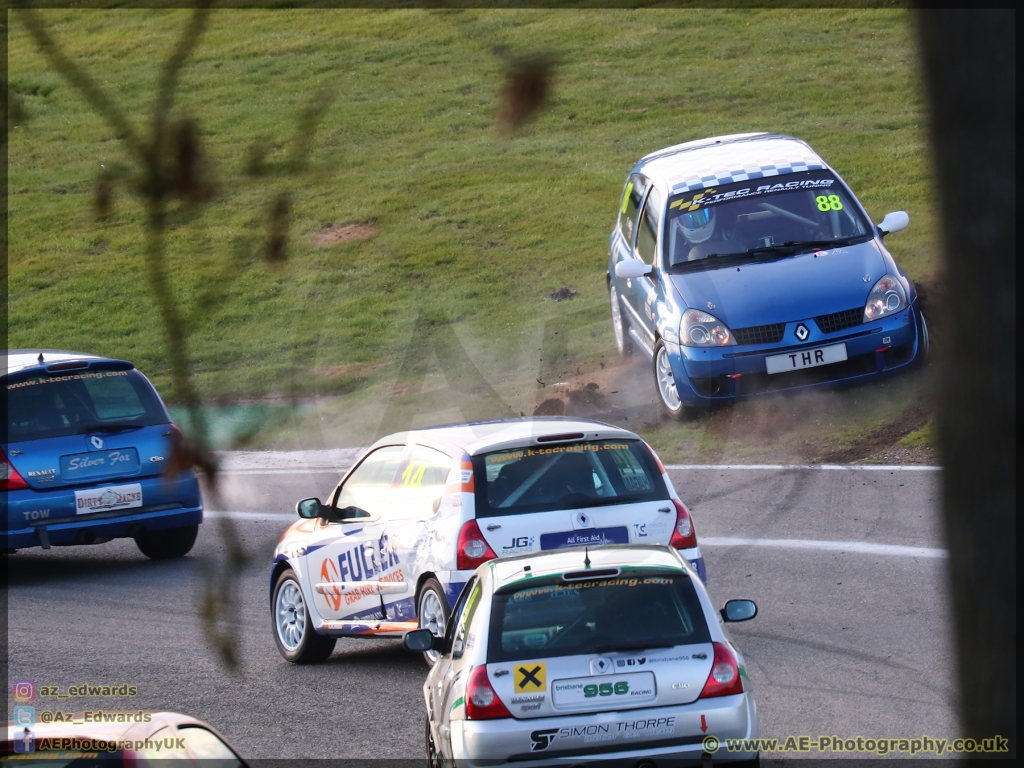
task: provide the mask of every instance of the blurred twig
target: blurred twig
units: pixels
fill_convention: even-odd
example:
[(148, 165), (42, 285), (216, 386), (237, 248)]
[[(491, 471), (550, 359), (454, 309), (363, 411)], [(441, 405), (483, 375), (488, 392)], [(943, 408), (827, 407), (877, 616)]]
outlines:
[[(194, 118), (174, 118), (174, 107), (182, 72), (197, 48), (210, 19), (210, 0), (201, 0), (161, 70), (147, 135), (133, 126), (128, 117), (92, 78), (59, 46), (36, 11), (22, 6), (16, 9), (37, 46), (52, 68), (81, 94), (90, 107), (108, 123), (123, 142), (131, 168), (116, 163), (104, 169), (97, 180), (92, 204), (100, 222), (113, 214), (115, 185), (122, 184), (141, 198), (146, 210), (146, 273), (163, 328), (175, 399), (187, 407), (190, 433), (189, 441), (175, 439), (167, 472), (174, 473), (194, 466), (206, 476), (209, 502), (220, 508), (217, 461), (211, 452), (207, 422), (193, 377), (188, 335), (197, 322), (216, 305), (248, 263), (251, 250), (246, 240), (240, 240), (234, 256), (202, 295), (195, 309), (187, 316), (173, 295), (167, 259), (168, 218), (173, 200), (178, 200), (184, 210), (196, 210), (213, 200), (212, 174), (202, 152), (200, 126)], [(217, 521), (224, 557), (204, 565), (205, 587), (200, 603), (203, 632), (225, 665), (233, 670), (240, 665), (240, 574), (248, 559), (232, 520), (222, 517)], [(301, 114), (285, 174), (295, 176), (307, 168), (316, 130), (333, 100), (333, 91), (326, 86), (312, 98)], [(269, 207), (267, 261), (278, 265), (286, 260), (291, 197), (287, 189), (274, 193)]]

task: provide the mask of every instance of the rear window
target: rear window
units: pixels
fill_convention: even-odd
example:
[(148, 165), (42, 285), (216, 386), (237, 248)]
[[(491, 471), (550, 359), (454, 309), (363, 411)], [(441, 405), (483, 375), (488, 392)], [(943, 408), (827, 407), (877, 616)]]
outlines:
[(119, 428), (168, 423), (169, 419), (163, 405), (142, 374), (135, 370), (98, 370), (93, 368), (72, 373), (34, 375), (7, 380), (8, 439), (12, 442), (93, 432)]
[(569, 583), (561, 582), (527, 586), (513, 592), (495, 595), (492, 610), (488, 662), (513, 661), (528, 658), (578, 655), (649, 649), (710, 642), (710, 635), (699, 600), (688, 575), (647, 574), (634, 572), (608, 579)]
[(602, 440), (545, 446), (532, 446), (484, 454), (473, 458), (476, 487), (476, 517), (483, 517), (668, 499), (669, 491), (649, 451), (640, 440)]

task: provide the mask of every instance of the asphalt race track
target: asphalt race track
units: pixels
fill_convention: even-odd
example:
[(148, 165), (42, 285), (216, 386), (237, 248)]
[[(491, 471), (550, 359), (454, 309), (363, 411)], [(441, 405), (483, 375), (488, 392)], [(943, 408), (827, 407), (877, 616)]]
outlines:
[[(426, 669), (420, 658), (404, 652), (397, 641), (342, 640), (328, 663), (300, 668), (282, 661), (272, 640), (268, 601), (268, 568), (273, 546), (292, 518), (295, 500), (312, 495), (326, 496), (351, 456), (343, 451), (326, 457), (238, 455), (226, 462), (221, 508), (236, 521), (251, 559), (241, 583), (242, 667), (238, 674), (225, 671), (204, 642), (197, 613), (206, 563), (222, 551), (212, 512), (190, 557), (171, 562), (150, 562), (127, 540), (91, 547), (22, 551), (8, 557), (9, 679), (33, 679), (37, 685), (131, 684), (139, 693), (131, 698), (36, 698), (36, 712), (168, 710), (191, 714), (212, 723), (247, 757), (421, 758), (424, 713), (421, 689)], [(957, 737), (947, 574), (938, 511), (940, 472), (928, 469), (716, 468), (670, 468), (676, 488), (692, 510), (708, 567), (710, 592), (717, 603), (733, 597), (753, 598), (761, 610), (757, 619), (730, 629), (748, 659), (764, 736)]]

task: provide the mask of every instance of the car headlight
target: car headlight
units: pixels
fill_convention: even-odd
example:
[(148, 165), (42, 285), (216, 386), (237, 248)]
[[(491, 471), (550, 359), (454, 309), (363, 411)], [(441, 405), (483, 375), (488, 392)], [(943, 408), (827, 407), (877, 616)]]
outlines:
[(732, 345), (736, 343), (728, 327), (715, 317), (705, 312), (694, 309), (688, 309), (683, 314), (680, 329), (680, 340), (683, 345), (693, 347), (715, 347)]
[(864, 313), (864, 323), (900, 312), (908, 306), (906, 294), (900, 281), (891, 275), (886, 274), (876, 282), (869, 294)]

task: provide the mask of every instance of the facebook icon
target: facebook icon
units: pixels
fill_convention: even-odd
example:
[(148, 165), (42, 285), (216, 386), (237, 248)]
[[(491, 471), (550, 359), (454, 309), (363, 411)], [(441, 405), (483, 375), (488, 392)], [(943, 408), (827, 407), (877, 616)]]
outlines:
[(17, 735), (14, 740), (14, 753), (31, 753), (35, 751), (34, 734), (27, 726), (22, 733)]

